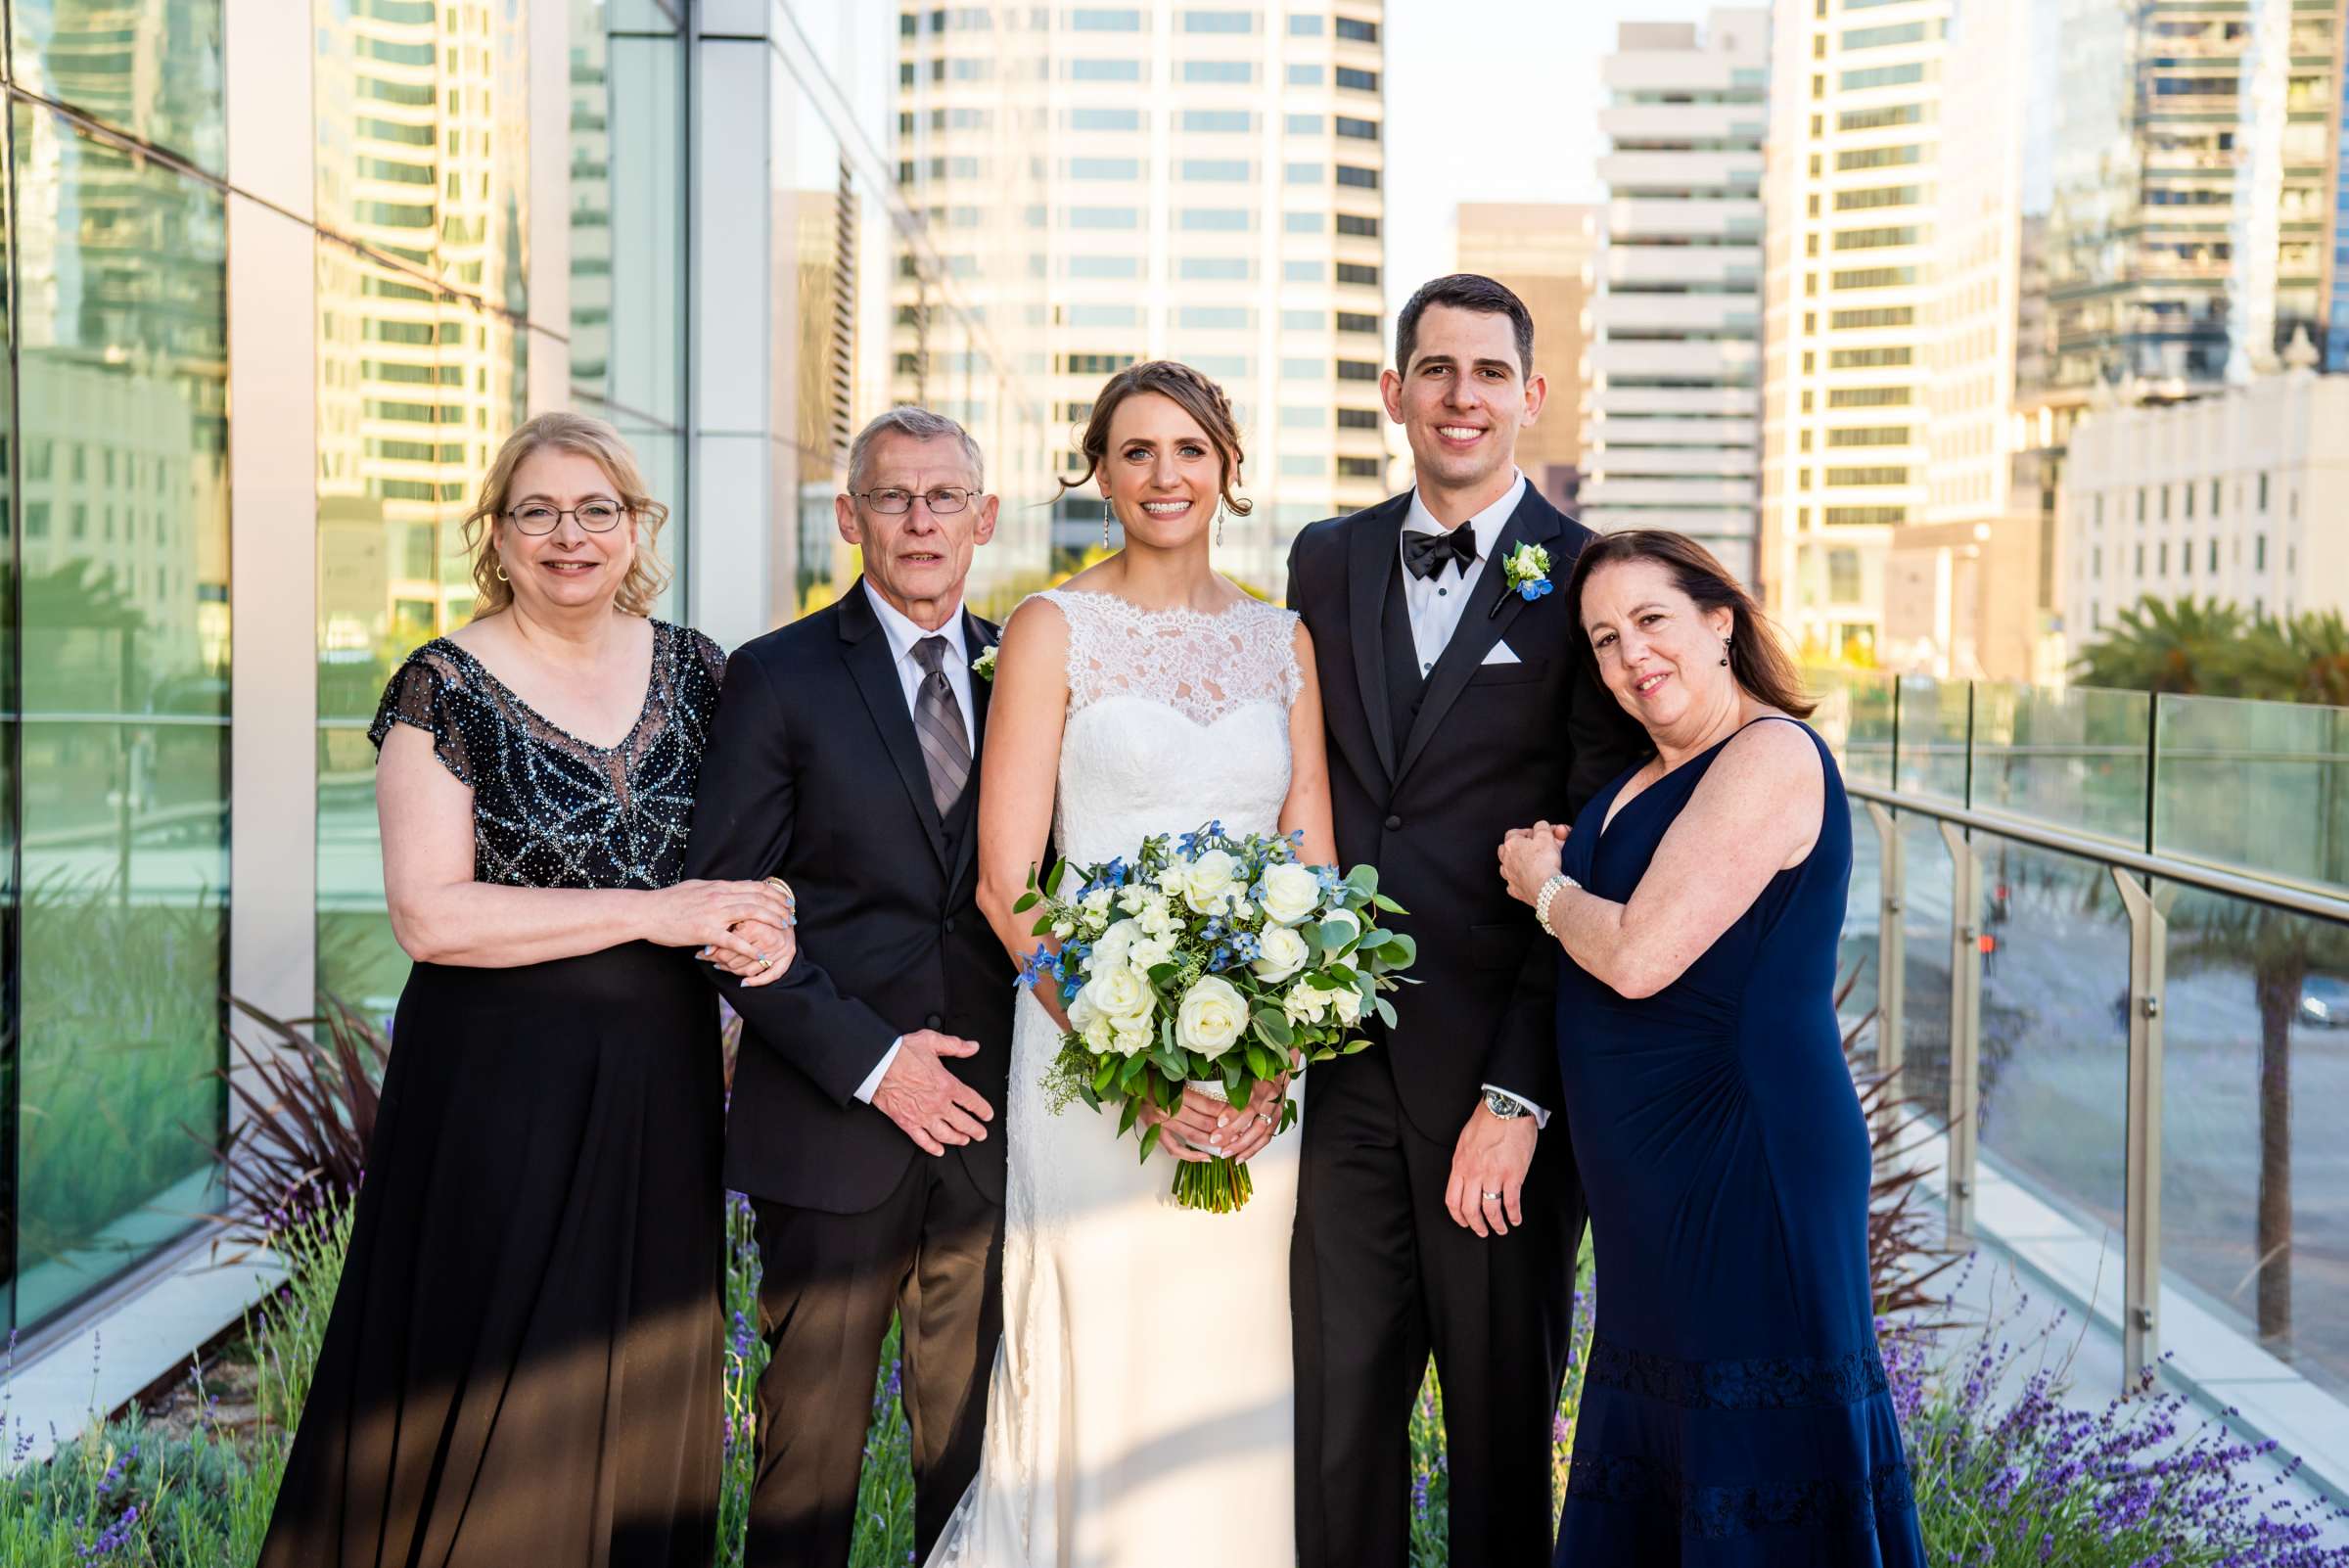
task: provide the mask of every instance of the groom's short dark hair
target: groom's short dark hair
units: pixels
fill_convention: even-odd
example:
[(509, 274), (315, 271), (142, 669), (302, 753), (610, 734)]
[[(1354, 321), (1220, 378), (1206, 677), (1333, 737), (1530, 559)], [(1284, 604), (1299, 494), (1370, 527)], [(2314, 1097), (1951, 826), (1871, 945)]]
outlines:
[(1399, 374), (1408, 374), (1419, 320), (1430, 305), (1446, 305), (1483, 314), (1505, 314), (1512, 324), (1523, 376), (1530, 377), (1533, 359), (1534, 326), (1530, 311), (1516, 294), (1496, 279), (1474, 273), (1458, 273), (1438, 278), (1421, 286), (1406, 302), (1397, 318), (1396, 368)]

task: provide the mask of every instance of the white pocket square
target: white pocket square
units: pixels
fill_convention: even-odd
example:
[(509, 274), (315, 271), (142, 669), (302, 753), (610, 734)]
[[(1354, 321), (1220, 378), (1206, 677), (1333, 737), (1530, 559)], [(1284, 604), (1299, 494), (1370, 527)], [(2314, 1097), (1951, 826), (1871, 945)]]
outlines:
[(1521, 663), (1519, 657), (1503, 642), (1497, 642), (1480, 663), (1485, 666), (1514, 665)]

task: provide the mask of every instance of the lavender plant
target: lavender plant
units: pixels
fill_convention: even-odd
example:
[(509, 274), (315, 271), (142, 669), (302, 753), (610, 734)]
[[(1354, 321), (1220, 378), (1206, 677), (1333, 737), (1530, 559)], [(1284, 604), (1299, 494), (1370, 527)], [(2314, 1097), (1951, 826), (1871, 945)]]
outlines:
[(2066, 1401), (2066, 1359), (2057, 1351), (2063, 1314), (2031, 1334), (2014, 1332), (2029, 1304), (2025, 1296), (1945, 1355), (1930, 1335), (1891, 1326), (1883, 1337), (1886, 1368), (1911, 1453), (1920, 1523), (1933, 1561), (1976, 1568), (2349, 1568), (2349, 1549), (2322, 1543), (2349, 1514), (2316, 1508), (2288, 1495), (2299, 1461), (2274, 1466), (2275, 1443), (2247, 1441), (2230, 1429), (2225, 1417), (2194, 1416), (2186, 1397), (2159, 1389), (2156, 1369), (2146, 1369), (2130, 1395), (2092, 1409)]

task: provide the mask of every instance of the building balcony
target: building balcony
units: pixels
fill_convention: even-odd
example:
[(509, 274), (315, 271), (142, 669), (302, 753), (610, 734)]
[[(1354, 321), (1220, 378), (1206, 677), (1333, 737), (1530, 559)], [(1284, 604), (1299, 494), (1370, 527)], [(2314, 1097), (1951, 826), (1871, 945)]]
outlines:
[(1611, 450), (1621, 447), (1656, 447), (1660, 446), (1740, 448), (1750, 454), (1759, 447), (1760, 424), (1754, 419), (1644, 418), (1618, 413), (1609, 398), (1599, 404), (1587, 426), (1586, 443), (1602, 443)]
[(1750, 382), (1759, 363), (1759, 344), (1750, 340), (1691, 342), (1608, 340), (1593, 344), (1587, 349), (1590, 372), (1611, 382), (1617, 379)]

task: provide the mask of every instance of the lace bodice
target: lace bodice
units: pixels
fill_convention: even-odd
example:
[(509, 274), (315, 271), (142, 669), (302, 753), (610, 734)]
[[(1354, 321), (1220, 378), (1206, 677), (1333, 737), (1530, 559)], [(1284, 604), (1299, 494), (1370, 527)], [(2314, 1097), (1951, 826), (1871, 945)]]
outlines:
[(1288, 717), (1303, 678), (1294, 653), (1295, 615), (1249, 598), (1219, 614), (1145, 610), (1113, 595), (1060, 588), (1037, 595), (1059, 608), (1069, 627), (1069, 709), (1059, 771), (1054, 838), (1060, 853), (1081, 863), (1132, 854), (1151, 834), (1186, 832), (1214, 818), (1236, 832), (1275, 833), (1290, 772)]

